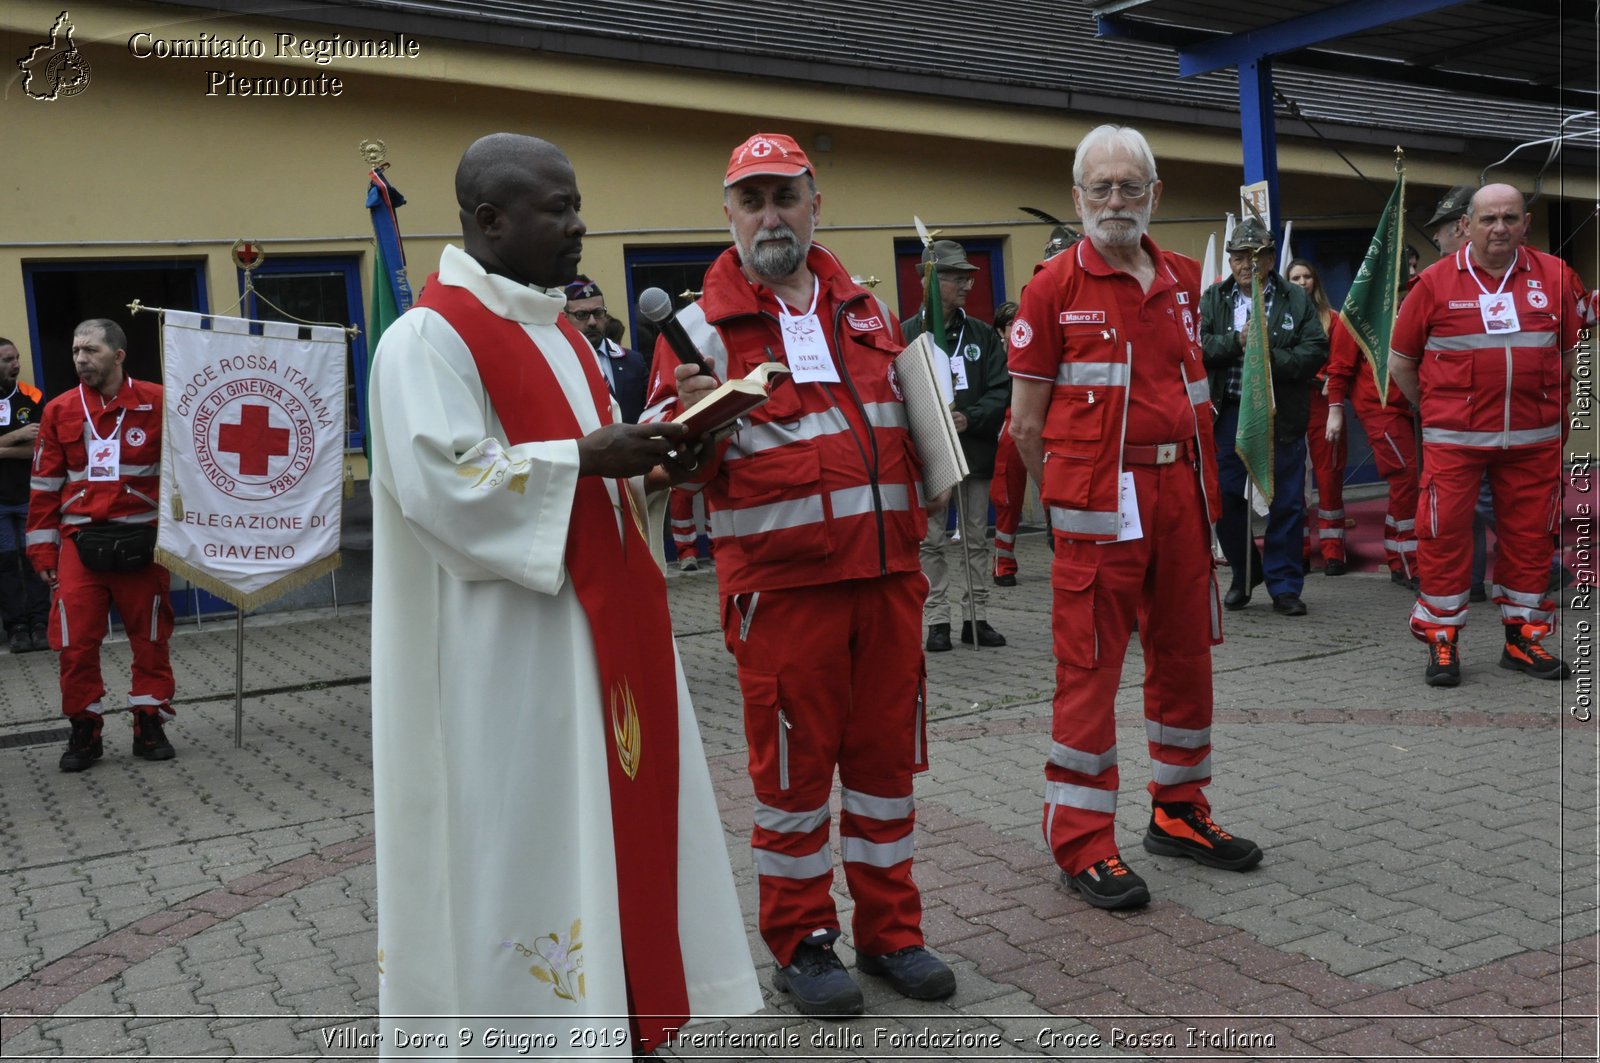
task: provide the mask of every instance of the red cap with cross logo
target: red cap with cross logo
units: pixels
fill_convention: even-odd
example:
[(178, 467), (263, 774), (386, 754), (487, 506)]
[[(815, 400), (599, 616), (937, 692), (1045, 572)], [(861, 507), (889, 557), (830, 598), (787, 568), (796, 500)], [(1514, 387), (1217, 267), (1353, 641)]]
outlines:
[(729, 187), (749, 177), (761, 175), (789, 177), (816, 172), (808, 158), (793, 138), (783, 134), (758, 133), (752, 136), (733, 151), (726, 171), (724, 187)]

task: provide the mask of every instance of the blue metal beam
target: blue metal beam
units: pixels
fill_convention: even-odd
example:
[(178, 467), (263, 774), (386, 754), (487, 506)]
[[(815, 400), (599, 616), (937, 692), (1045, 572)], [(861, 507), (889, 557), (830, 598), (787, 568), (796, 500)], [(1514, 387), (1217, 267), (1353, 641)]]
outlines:
[(1470, 0), (1348, 0), (1344, 3), (1254, 30), (1209, 42), (1179, 52), (1179, 76), (1185, 78), (1241, 65), (1247, 60), (1276, 56), (1465, 3)]
[(1268, 182), (1268, 207), (1275, 239), (1280, 239), (1283, 220), (1279, 206), (1278, 173), (1271, 60), (1265, 58), (1240, 61), (1238, 69), (1243, 165), (1245, 184), (1252, 184), (1262, 180)]

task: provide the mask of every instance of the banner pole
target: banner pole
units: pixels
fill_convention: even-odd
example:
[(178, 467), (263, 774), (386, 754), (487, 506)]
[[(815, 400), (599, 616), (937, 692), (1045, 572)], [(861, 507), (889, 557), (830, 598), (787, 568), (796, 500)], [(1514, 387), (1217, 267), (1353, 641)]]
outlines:
[(242, 747), (243, 694), (244, 638), (244, 613), (242, 608), (236, 608), (236, 666), (234, 742), (236, 750)]

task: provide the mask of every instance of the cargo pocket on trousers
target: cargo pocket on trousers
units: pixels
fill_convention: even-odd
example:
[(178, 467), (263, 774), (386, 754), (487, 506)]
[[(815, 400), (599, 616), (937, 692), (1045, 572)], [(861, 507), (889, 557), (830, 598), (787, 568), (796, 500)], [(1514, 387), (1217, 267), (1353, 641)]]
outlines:
[(1098, 655), (1095, 607), (1097, 564), (1075, 560), (1055, 562), (1052, 573), (1053, 605), (1052, 627), (1054, 655), (1060, 664), (1081, 668), (1097, 667)]
[(775, 787), (778, 792), (788, 791), (790, 782), (789, 755), (790, 734), (794, 726), (781, 704), (778, 674), (740, 668), (738, 678), (744, 703), (745, 731), (747, 736), (750, 773), (758, 795)]

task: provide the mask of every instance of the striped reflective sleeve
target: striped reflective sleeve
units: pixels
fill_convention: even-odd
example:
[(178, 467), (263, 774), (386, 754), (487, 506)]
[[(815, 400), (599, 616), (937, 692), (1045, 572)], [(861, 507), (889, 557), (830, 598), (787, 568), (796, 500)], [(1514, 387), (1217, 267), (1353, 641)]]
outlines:
[(1494, 334), (1475, 333), (1452, 336), (1429, 335), (1425, 351), (1459, 351), (1483, 349), (1498, 349), (1506, 347), (1525, 348), (1552, 348), (1557, 346), (1558, 338), (1554, 332), (1518, 332)]
[(1203, 375), (1198, 380), (1187, 383), (1186, 389), (1190, 404), (1196, 406), (1210, 402), (1209, 382), (1207, 377)]
[(791, 856), (760, 848), (753, 848), (754, 864), (758, 875), (796, 880), (804, 880), (832, 874), (832, 859), (830, 849), (826, 845), (806, 856)]
[(1050, 763), (1062, 769), (1092, 776), (1099, 775), (1119, 763), (1115, 745), (1102, 753), (1094, 754), (1059, 743), (1052, 743), (1052, 749), (1048, 759)]
[(877, 843), (854, 837), (846, 836), (840, 839), (841, 856), (844, 862), (861, 864), (881, 868), (888, 868), (912, 859), (914, 848), (913, 835), (909, 833), (902, 838), (893, 842)]
[(25, 540), (25, 546), (48, 545), (58, 545), (60, 541), (60, 534), (58, 530), (52, 529), (50, 530), (26, 531)]
[(65, 477), (45, 477), (35, 476), (30, 478), (30, 487), (32, 491), (53, 492), (61, 490), (65, 482)]
[(1120, 530), (1120, 518), (1117, 512), (1103, 512), (1069, 509), (1061, 507), (1051, 506), (1050, 511), (1052, 529), (1059, 532), (1090, 535), (1103, 535), (1115, 537)]
[(828, 823), (830, 816), (830, 809), (826, 803), (817, 808), (799, 811), (787, 811), (757, 801), (754, 818), (755, 825), (763, 829), (779, 833), (806, 834)]
[(1550, 425), (1531, 429), (1485, 432), (1459, 431), (1425, 427), (1422, 434), (1424, 443), (1446, 444), (1465, 446), (1501, 448), (1523, 445), (1528, 445), (1558, 440), (1561, 435), (1561, 426), (1558, 422)]
[(713, 537), (742, 536), (760, 534), (822, 522), (824, 518), (821, 495), (815, 494), (801, 498), (748, 507), (715, 509), (709, 516)]
[(1211, 741), (1211, 727), (1190, 729), (1164, 725), (1158, 721), (1146, 719), (1147, 738), (1150, 743), (1178, 748), (1197, 749), (1209, 745)]
[(1067, 361), (1058, 366), (1055, 382), (1057, 386), (1125, 386), (1129, 378), (1129, 366), (1123, 362), (1073, 362)]
[(1047, 804), (1064, 806), (1105, 813), (1115, 813), (1117, 801), (1117, 792), (1052, 781), (1046, 781), (1045, 798)]
[(1158, 760), (1153, 763), (1152, 779), (1156, 785), (1174, 785), (1182, 783), (1207, 779), (1211, 777), (1211, 758), (1208, 754), (1199, 763), (1192, 765), (1171, 764)]
[(871, 795), (841, 787), (842, 809), (852, 814), (887, 822), (909, 818), (914, 810), (914, 798), (910, 795), (894, 798)]

